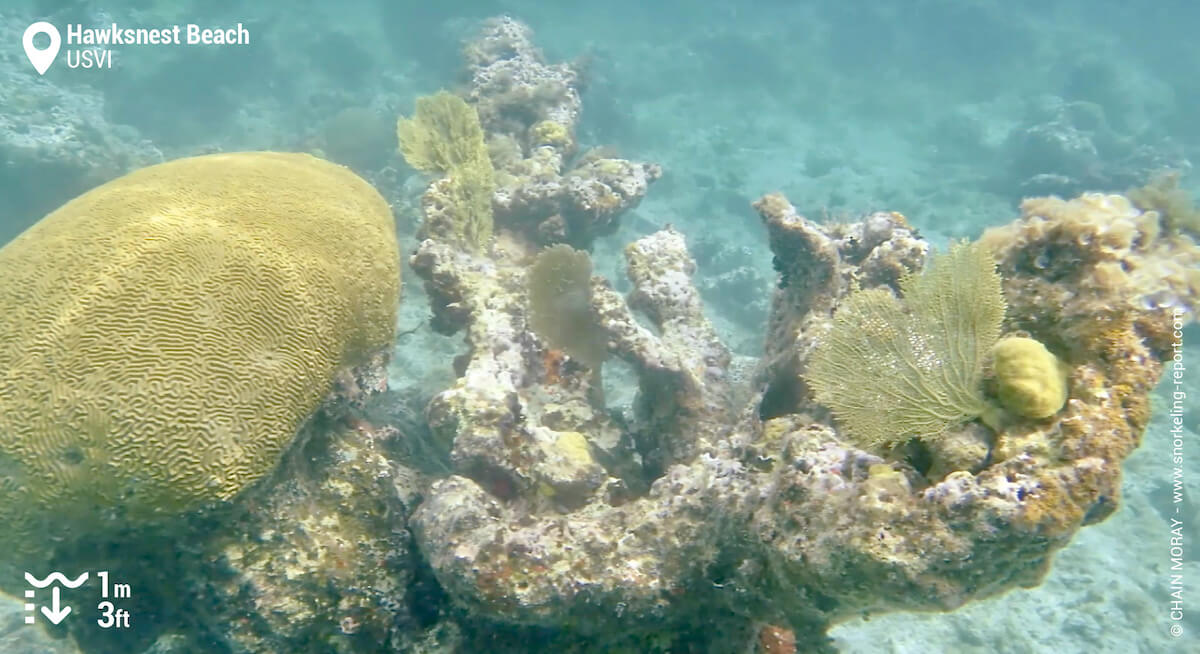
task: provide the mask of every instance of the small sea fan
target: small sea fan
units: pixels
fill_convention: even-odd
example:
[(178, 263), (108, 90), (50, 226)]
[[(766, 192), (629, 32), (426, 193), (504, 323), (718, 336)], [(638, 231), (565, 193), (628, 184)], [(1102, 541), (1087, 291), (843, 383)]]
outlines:
[(592, 316), (590, 282), (593, 264), (586, 252), (575, 250), (564, 243), (548, 247), (539, 253), (527, 276), (530, 308), (530, 323), (535, 332), (552, 347), (564, 350), (568, 355), (591, 368), (597, 369), (607, 356), (606, 335)]

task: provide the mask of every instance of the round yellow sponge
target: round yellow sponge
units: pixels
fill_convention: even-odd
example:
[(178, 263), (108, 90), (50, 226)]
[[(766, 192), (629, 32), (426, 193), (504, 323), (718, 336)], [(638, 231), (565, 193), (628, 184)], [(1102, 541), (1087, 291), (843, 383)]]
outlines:
[(371, 186), (345, 168), (307, 155), (259, 152), (200, 156), (147, 167), (103, 185), (64, 205), (0, 249), (0, 525), (12, 526), (0, 545), (74, 518), (108, 514), (134, 518), (177, 512), (232, 496), (271, 470), (297, 431), (327, 393), (338, 370), (391, 343), (399, 291), (398, 253), (390, 207)]
[(1054, 415), (1065, 405), (1068, 394), (1066, 372), (1059, 360), (1040, 342), (1031, 338), (1014, 336), (1003, 338), (992, 349), (993, 363), (998, 395), (1002, 403), (1009, 411), (1028, 418), (1041, 419)]

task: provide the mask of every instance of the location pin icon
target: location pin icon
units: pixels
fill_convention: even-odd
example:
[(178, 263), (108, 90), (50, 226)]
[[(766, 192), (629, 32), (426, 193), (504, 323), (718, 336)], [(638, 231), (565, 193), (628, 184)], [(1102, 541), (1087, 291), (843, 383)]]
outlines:
[[(25, 30), (22, 41), (25, 53), (39, 75), (44, 75), (55, 59), (60, 49), (61, 43), (61, 37), (59, 32), (50, 22), (40, 21), (32, 24)], [(33, 39), (39, 34), (46, 34), (50, 40), (49, 46), (44, 49), (38, 49), (34, 46)]]

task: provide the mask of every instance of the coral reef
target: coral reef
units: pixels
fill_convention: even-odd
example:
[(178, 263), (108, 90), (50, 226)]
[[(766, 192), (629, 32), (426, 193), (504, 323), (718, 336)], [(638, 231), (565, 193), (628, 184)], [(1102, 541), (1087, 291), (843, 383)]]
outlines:
[[(729, 651), (766, 636), (755, 624), (786, 625), (800, 650), (824, 651), (827, 626), (865, 612), (951, 609), (971, 600), (1040, 582), (1054, 553), (1082, 526), (1106, 518), (1117, 506), (1121, 461), (1137, 444), (1146, 419), (1147, 395), (1162, 367), (1134, 327), (1146, 312), (1131, 305), (1127, 321), (1098, 329), (1092, 317), (1066, 303), (1043, 303), (1047, 290), (1067, 294), (1073, 286), (1024, 263), (1052, 241), (1052, 228), (1038, 241), (1019, 227), (989, 235), (1011, 308), (1004, 327), (1026, 330), (1067, 357), (1070, 399), (1059, 413), (1036, 420), (1013, 414), (989, 428), (973, 424), (949, 431), (942, 442), (870, 453), (833, 427), (806, 380), (809, 361), (828, 334), (835, 309), (857, 293), (906, 286), (929, 251), (900, 214), (877, 212), (856, 223), (822, 227), (798, 215), (781, 195), (758, 201), (781, 275), (771, 317), (767, 354), (748, 403), (734, 403), (730, 357), (704, 317), (690, 278), (695, 269), (679, 234), (669, 229), (638, 240), (625, 251), (633, 289), (624, 302), (602, 279), (592, 278), (591, 316), (607, 335), (609, 355), (627, 362), (638, 379), (639, 393), (630, 413), (616, 423), (590, 389), (586, 367), (546, 358), (549, 347), (526, 328), (522, 252), (484, 262), (429, 241), (415, 254), (414, 265), (431, 284), (434, 307), (450, 306), (469, 343), (455, 387), (435, 397), (426, 414), (436, 434), (451, 444), (453, 475), (435, 482), (411, 521), (417, 543), (453, 601), (477, 617), (545, 628), (568, 628), (598, 650), (646, 642), (686, 643), (689, 625), (705, 623), (711, 651)], [(1097, 289), (1091, 302), (1111, 302), (1120, 289)], [(1098, 237), (1081, 245), (1094, 259), (1106, 245)], [(947, 328), (940, 317), (913, 326), (925, 332)], [(638, 323), (632, 309), (648, 317), (652, 330)], [(1062, 347), (1065, 334), (1075, 335), (1074, 348)], [(1042, 296), (1028, 294), (1035, 277)]]
[[(703, 565), (716, 559), (722, 498), (738, 480), (737, 463), (699, 454), (715, 447), (714, 437), (733, 423), (722, 378), (730, 359), (701, 315), (698, 295), (688, 281), (692, 266), (679, 233), (662, 231), (629, 247), (630, 274), (637, 288), (632, 303), (648, 313), (659, 334), (637, 323), (625, 302), (601, 280), (592, 278), (590, 304), (593, 318), (608, 336), (610, 353), (639, 369), (644, 397), (637, 412), (638, 427), (626, 431), (592, 400), (589, 370), (569, 363), (548, 371), (545, 354), (548, 348), (525, 326), (526, 267), (501, 260), (482, 266), (444, 246), (427, 242), (414, 258), (414, 268), (440, 283), (432, 301), (463, 304), (468, 327), (469, 359), (456, 386), (434, 398), (426, 414), (435, 433), (453, 442), (452, 463), (456, 474), (434, 483), (413, 519), (414, 534), (441, 582), (454, 598), (477, 614), (520, 624), (559, 626), (566, 620), (599, 639), (614, 620), (629, 623), (672, 617), (671, 605), (702, 605), (704, 594), (690, 592)], [(664, 475), (645, 493), (646, 476), (632, 445), (642, 437), (641, 449), (653, 452)]]
[[(1196, 318), (1200, 255), (1179, 219), (1136, 208), (1123, 196), (1029, 199), (1014, 223), (940, 258), (903, 216), (892, 211), (827, 226), (798, 213), (782, 194), (755, 203), (768, 235), (776, 276), (760, 359), (733, 356), (705, 315), (685, 235), (668, 226), (625, 247), (627, 295), (594, 273), (586, 251), (596, 237), (610, 232), (659, 175), (658, 167), (579, 150), (580, 77), (569, 65), (547, 64), (518, 21), (492, 20), (466, 50), (470, 81), (462, 97), (441, 94), (418, 105), (417, 118), (398, 124), (402, 152), (413, 166), (436, 175), (422, 195), (422, 238), (409, 261), (424, 281), (435, 330), (465, 335), (465, 352), (446, 365), (456, 378), (435, 389), (418, 419), (408, 402), (388, 392), (383, 350), (391, 344), (399, 274), (387, 204), (347, 170), (301, 155), (257, 153), (189, 159), (144, 170), (84, 195), (0, 252), (0, 544), (24, 557), (17, 540), (52, 528), (95, 537), (56, 541), (45, 561), (52, 568), (110, 570), (139, 589), (130, 606), (142, 619), (127, 635), (75, 620), (67, 628), (91, 652), (831, 652), (829, 626), (877, 612), (950, 610), (1016, 588), (1040, 584), (1054, 554), (1083, 527), (1107, 518), (1118, 507), (1122, 460), (1137, 446), (1149, 418), (1149, 393), (1169, 352), (1173, 321)], [(870, 408), (870, 386), (902, 379), (893, 368), (954, 359), (959, 365), (926, 367), (911, 383), (945, 406), (970, 405), (937, 422), (894, 420), (857, 435), (841, 399), (862, 388), (855, 410)], [(1080, 128), (1013, 142), (1037, 162), (1037, 144), (1062, 138), (1084, 172), (1095, 158)], [(894, 350), (878, 368), (879, 352), (849, 349), (845, 341), (887, 304), (885, 319), (869, 325)], [(609, 404), (601, 386), (636, 387), (631, 404)], [(726, 283), (755, 289), (759, 273), (736, 265)], [(1008, 412), (972, 422), (996, 398)], [(72, 352), (99, 364), (80, 372)], [(120, 533), (96, 533), (121, 517)], [(422, 123), (422, 104), (442, 118)]]
[(1031, 99), (1025, 123), (1012, 131), (1001, 149), (1001, 156), (1008, 161), (1009, 178), (1003, 181), (1004, 192), (1015, 200), (1030, 196), (1055, 195), (1070, 197), (1095, 189), (1129, 188), (1138, 184), (1164, 169), (1187, 170), (1191, 166), (1179, 145), (1153, 135), (1132, 133), (1129, 127), (1116, 127), (1110, 123), (1104, 106), (1088, 101), (1069, 101), (1054, 96)]
[(1143, 186), (1127, 190), (1126, 195), (1133, 204), (1143, 211), (1155, 211), (1161, 217), (1164, 229), (1171, 234), (1185, 232), (1194, 238), (1200, 237), (1200, 211), (1195, 207), (1192, 195), (1179, 186), (1181, 175), (1179, 170), (1163, 171), (1153, 177)]
[[(156, 640), (147, 653), (208, 651), (253, 652), (375, 652), (387, 641), (395, 651), (410, 651), (403, 644), (418, 636), (439, 602), (416, 564), (410, 535), (403, 526), (425, 483), (421, 474), (407, 464), (406, 441), (420, 437), (419, 416), (407, 412), (379, 383), (386, 357), (381, 355), (341, 373), (335, 388), (306, 424), (274, 472), (230, 502), (187, 514), (167, 523), (130, 525), (107, 547), (96, 547), (96, 537), (62, 547), (50, 564), (53, 568), (107, 570), (113, 578), (134, 583), (135, 593), (121, 604), (135, 616), (131, 630), (98, 629), (93, 621), (68, 621), (65, 626), (93, 654), (121, 654), (135, 650), (133, 642)], [(88, 597), (74, 596), (77, 603), (100, 602), (100, 589), (84, 587)]]
[(836, 300), (852, 288), (888, 286), (897, 291), (900, 277), (923, 267), (929, 247), (898, 213), (877, 212), (856, 223), (836, 223), (823, 230), (799, 215), (781, 194), (763, 196), (754, 205), (766, 223), (780, 290), (772, 297), (763, 362), (770, 380), (760, 413), (767, 417), (783, 412), (788, 412), (811, 406), (811, 391), (801, 374), (801, 360), (807, 360), (827, 326), (826, 317), (833, 312)]
[(497, 223), (518, 231), (537, 244), (564, 243), (587, 250), (594, 238), (615, 232), (617, 217), (640, 202), (650, 184), (662, 174), (656, 165), (590, 155), (573, 160), (576, 148), (575, 131), (581, 108), (578, 74), (567, 64), (547, 64), (531, 40), (532, 32), (526, 25), (505, 16), (488, 22), (480, 35), (466, 46), (464, 53), (471, 80), (466, 96), (479, 113), (497, 170), (497, 186), (493, 199)]
[(360, 418), (320, 426), (297, 456), (288, 458), (277, 482), (239, 503), (241, 509), (225, 521), (220, 532), (191, 553), (186, 580), (190, 593), (206, 598), (203, 621), (237, 652), (319, 651), (328, 652), (368, 651), (416, 625), (406, 603), (413, 572), (411, 537), (401, 526), (417, 499), (420, 476), (395, 461), (396, 442), (408, 436), (390, 427), (379, 428)]
[(564, 144), (573, 146), (575, 125), (581, 111), (578, 74), (567, 63), (547, 64), (541, 52), (532, 42), (532, 29), (519, 21), (506, 16), (488, 20), (479, 36), (466, 44), (463, 53), (471, 78), (470, 100), (477, 106), (481, 120), (489, 133), (518, 134), (524, 136), (526, 131), (535, 146), (542, 136), (552, 132), (559, 134)]
[[(1017, 272), (1005, 276), (1005, 291), (1010, 303), (1024, 303), (1013, 308), (1013, 327), (1029, 332), (1055, 351), (1074, 351), (1094, 342), (1095, 334), (1132, 320), (1136, 332), (1148, 338), (1152, 352), (1169, 352), (1171, 312), (1178, 308), (1188, 321), (1196, 319), (1200, 299), (1200, 248), (1188, 234), (1165, 231), (1159, 213), (1139, 210), (1124, 196), (1089, 193), (1070, 200), (1051, 197), (1026, 200), (1021, 206), (1021, 218), (1010, 225), (990, 229), (981, 238), (995, 250), (1002, 266)], [(1054, 315), (1061, 315), (1067, 331), (1048, 330), (1045, 323)], [(1057, 313), (1046, 312), (1044, 307), (1058, 307)]]
[(39, 533), (88, 533), (93, 526), (164, 516), (233, 497), (272, 469), (285, 447), (337, 381), (338, 370), (364, 362), (391, 344), (399, 290), (398, 257), (390, 211), (374, 189), (346, 169), (303, 154), (241, 153), (184, 159), (143, 169), (92, 190), (49, 215), (0, 250), (4, 276), (0, 290), (0, 470), (0, 517), (6, 525), (3, 546), (20, 551), (42, 542)]
[[(1043, 231), (1040, 238), (1020, 228), (1014, 228), (996, 231), (985, 240), (997, 256), (1008, 303), (1007, 327), (1039, 325), (1038, 338), (1071, 355), (1071, 397), (1063, 411), (1047, 422), (1018, 420), (985, 437), (991, 449), (983, 466), (950, 470), (937, 449), (918, 457), (882, 461), (841, 445), (828, 428), (805, 419), (803, 392), (792, 407), (775, 402), (763, 432), (786, 444), (770, 502), (757, 510), (754, 522), (769, 550), (760, 580), (771, 583), (768, 600), (790, 617), (835, 619), (841, 609), (946, 608), (1017, 585), (1035, 585), (1047, 567), (1050, 553), (1064, 544), (1078, 527), (1103, 519), (1115, 509), (1119, 492), (1120, 462), (1135, 447), (1145, 426), (1147, 395), (1162, 369), (1159, 357), (1131, 326), (1147, 316), (1141, 308), (1124, 323), (1097, 328), (1094, 310), (1119, 299), (1120, 289), (1110, 288), (1087, 299), (1093, 313), (1054, 300), (1068, 296), (1077, 279), (1030, 266), (1053, 241), (1054, 228)], [(858, 238), (840, 246), (775, 196), (759, 202), (774, 243), (797, 243), (793, 253), (820, 253), (797, 262), (819, 286), (791, 279), (781, 293), (795, 298), (776, 307), (812, 307), (804, 313), (788, 312), (779, 331), (802, 346), (828, 314), (829, 293), (841, 294), (833, 280), (849, 277), (868, 287), (891, 281), (870, 272), (881, 259), (903, 264), (911, 233), (894, 225), (889, 240), (867, 239), (874, 252), (863, 259)], [(792, 388), (786, 375), (805, 371), (803, 350), (794, 365), (778, 367), (769, 384)], [(1078, 245), (1094, 260), (1105, 247), (1099, 238)], [(1062, 347), (1062, 334), (1079, 334), (1073, 348)], [(1080, 261), (1066, 257), (1062, 265), (1074, 268)], [(785, 267), (785, 278), (798, 272)]]

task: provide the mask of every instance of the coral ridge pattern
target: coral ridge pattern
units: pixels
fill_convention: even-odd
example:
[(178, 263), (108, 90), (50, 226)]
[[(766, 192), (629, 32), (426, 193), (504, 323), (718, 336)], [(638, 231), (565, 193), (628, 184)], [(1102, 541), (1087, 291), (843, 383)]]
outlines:
[(200, 156), (145, 168), (94, 189), (53, 212), (0, 250), (0, 462), (0, 519), (7, 527), (0, 539), (9, 546), (37, 543), (71, 520), (88, 524), (105, 517), (146, 519), (229, 499), (271, 470), (299, 428), (329, 392), (339, 368), (360, 363), (392, 341), (399, 288), (398, 257), (389, 207), (372, 187), (345, 168), (302, 154), (241, 153)]

